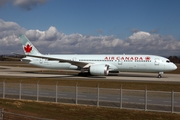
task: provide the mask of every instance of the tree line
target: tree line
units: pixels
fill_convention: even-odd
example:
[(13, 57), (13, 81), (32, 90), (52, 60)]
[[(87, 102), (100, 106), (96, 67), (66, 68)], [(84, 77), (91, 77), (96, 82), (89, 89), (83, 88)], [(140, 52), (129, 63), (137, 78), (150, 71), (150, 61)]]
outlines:
[(180, 57), (176, 56), (169, 56), (168, 58), (171, 62), (176, 63), (180, 63)]

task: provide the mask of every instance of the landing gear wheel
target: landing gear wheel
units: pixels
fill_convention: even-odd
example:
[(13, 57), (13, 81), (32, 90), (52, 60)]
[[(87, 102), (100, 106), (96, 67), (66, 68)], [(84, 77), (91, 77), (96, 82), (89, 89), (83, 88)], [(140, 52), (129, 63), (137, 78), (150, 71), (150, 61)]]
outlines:
[(87, 77), (92, 75), (88, 72), (82, 72), (78, 73), (78, 77), (79, 76)]
[(163, 72), (159, 72), (157, 78), (162, 78), (162, 74), (165, 74)]
[(77, 74), (79, 75), (77, 76), (82, 76), (84, 74), (81, 72)]
[(162, 75), (160, 74), (156, 77), (158, 78), (162, 78)]

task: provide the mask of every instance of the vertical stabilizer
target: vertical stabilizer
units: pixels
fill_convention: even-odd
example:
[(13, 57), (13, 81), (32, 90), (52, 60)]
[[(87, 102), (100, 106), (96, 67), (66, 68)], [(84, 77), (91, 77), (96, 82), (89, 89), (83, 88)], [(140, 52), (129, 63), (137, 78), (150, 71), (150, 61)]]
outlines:
[(25, 35), (20, 35), (20, 37), (19, 37), (21, 41), (24, 52), (26, 55), (41, 55), (41, 54), (34, 46), (28, 39)]

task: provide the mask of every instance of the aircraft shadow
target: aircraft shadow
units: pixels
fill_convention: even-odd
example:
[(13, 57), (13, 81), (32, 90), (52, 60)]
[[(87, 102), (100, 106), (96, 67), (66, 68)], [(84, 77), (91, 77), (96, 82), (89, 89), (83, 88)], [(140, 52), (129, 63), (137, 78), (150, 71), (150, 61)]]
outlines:
[[(113, 76), (126, 77), (140, 77), (153, 78), (157, 78), (157, 75), (153, 74), (155, 75), (150, 75), (145, 73), (143, 74), (139, 73), (141, 74), (135, 73), (137, 74), (129, 73), (112, 73), (107, 76)], [(166, 77), (162, 75), (162, 78), (164, 78)]]
[[(58, 75), (56, 76), (51, 76), (47, 77), (49, 76), (41, 77), (39, 78), (46, 78), (44, 77), (49, 78), (71, 78), (75, 77), (88, 78), (106, 78), (106, 76), (89, 76), (91, 75), (84, 76), (80, 76), (77, 74), (63, 74), (51, 73), (37, 72), (30, 71), (26, 71), (22, 73), (25, 73), (29, 74), (27, 73), (36, 74), (42, 74), (40, 75), (44, 74), (48, 75), (46, 74), (53, 75)], [(62, 76), (59, 76), (60, 75)]]
[[(65, 74), (52, 73), (44, 72), (38, 72), (30, 71), (26, 71), (23, 73), (27, 73), (42, 74), (56, 75), (58, 75), (57, 76), (51, 76), (49, 78), (71, 78), (75, 77), (88, 78), (105, 78), (108, 76), (92, 76), (90, 75), (80, 76), (77, 74), (67, 74), (69, 73)], [(157, 75), (153, 74), (149, 74), (143, 73), (144, 74), (140, 73), (139, 74), (137, 73), (132, 74), (134, 73), (109, 73), (108, 77), (109, 76), (120, 77), (128, 77), (126, 78), (131, 77), (140, 77), (144, 78), (142, 77), (151, 78), (157, 78)], [(162, 75), (162, 78), (168, 78), (166, 77)], [(58, 76), (59, 75), (60, 75), (62, 76)]]

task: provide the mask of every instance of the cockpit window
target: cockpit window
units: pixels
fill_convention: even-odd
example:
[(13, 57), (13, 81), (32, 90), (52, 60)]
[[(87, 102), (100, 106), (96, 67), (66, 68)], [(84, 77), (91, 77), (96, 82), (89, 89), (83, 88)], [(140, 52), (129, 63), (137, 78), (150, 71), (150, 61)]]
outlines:
[(166, 60), (167, 63), (170, 63), (170, 60)]

